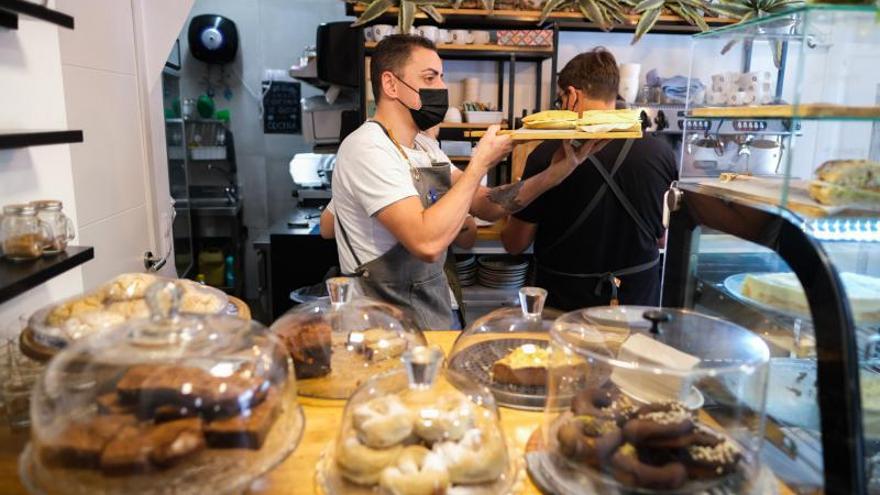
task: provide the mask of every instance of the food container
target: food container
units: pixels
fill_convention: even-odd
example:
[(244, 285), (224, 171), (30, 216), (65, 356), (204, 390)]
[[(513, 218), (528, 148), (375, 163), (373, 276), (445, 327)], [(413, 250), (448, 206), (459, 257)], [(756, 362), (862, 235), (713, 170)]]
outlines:
[[(581, 362), (581, 367), (550, 368), (547, 403), (539, 448), (529, 455), (528, 464), (534, 480), (547, 491), (560, 494), (587, 493), (720, 493), (763, 494), (768, 492), (774, 477), (760, 463), (769, 350), (760, 337), (732, 323), (685, 310), (645, 310), (641, 321), (608, 317), (612, 313), (631, 314), (626, 307), (574, 311), (558, 318), (550, 332), (550, 355)], [(741, 397), (752, 398), (747, 404)]]
[(76, 234), (74, 226), (72, 222), (62, 211), (63, 205), (61, 201), (57, 200), (42, 200), (30, 202), (36, 210), (37, 216), (47, 227), (49, 231), (49, 236), (44, 244), (43, 254), (50, 255), (61, 253), (66, 249), (68, 242), (73, 240)]
[[(147, 288), (158, 282), (172, 282), (173, 280), (145, 273), (130, 273), (121, 275), (91, 291), (42, 308), (31, 315), (23, 335), (23, 340), (50, 351), (61, 349), (73, 342), (129, 320), (151, 316), (146, 296)], [(174, 281), (182, 291), (181, 312), (192, 314), (233, 314), (235, 310), (226, 295), (220, 291), (191, 281), (182, 279)]]
[(406, 350), (427, 343), (417, 323), (407, 313), (391, 305), (368, 298), (354, 296), (355, 280), (343, 276), (327, 280), (329, 297), (295, 307), (272, 324), (271, 329), (285, 344), (293, 360), (301, 395), (327, 399), (348, 399), (358, 386), (376, 374), (398, 369), (402, 366), (401, 357)]
[(14, 261), (22, 261), (36, 259), (43, 255), (45, 240), (50, 237), (49, 227), (37, 217), (35, 208), (28, 204), (12, 204), (3, 207), (3, 214), (0, 220), (0, 243), (3, 255), (8, 259)]
[(405, 368), (374, 377), (358, 388), (346, 405), (337, 438), (323, 452), (317, 471), (317, 483), (326, 495), (390, 493), (395, 494), (412, 493), (433, 494), (448, 493), (501, 494), (514, 493), (520, 471), (517, 455), (507, 449), (507, 442), (500, 427), (498, 413), (491, 393), (453, 370), (442, 370), (443, 354), (439, 348), (418, 346), (404, 353)]
[(501, 124), (504, 118), (504, 112), (498, 111), (475, 111), (465, 110), (464, 115), (465, 121), (469, 123), (480, 124)]
[(157, 283), (150, 287), (146, 296), (152, 317), (133, 320), (95, 337), (79, 340), (57, 355), (50, 363), (33, 391), (31, 410), (31, 441), (19, 459), (22, 482), (32, 493), (79, 494), (238, 493), (282, 461), (298, 444), (304, 423), (291, 362), (280, 340), (258, 323), (229, 316), (197, 316), (180, 313), (183, 292), (175, 284)]
[[(504, 308), (493, 311), (475, 321), (457, 338), (450, 354), (449, 368), (461, 373), (492, 391), (498, 404), (502, 406), (541, 411), (545, 406), (547, 377), (549, 368), (555, 366), (569, 366), (568, 362), (550, 362), (549, 357), (549, 331), (555, 318), (562, 313), (551, 309), (543, 309), (548, 291), (535, 287), (524, 287), (519, 290), (519, 307)], [(575, 360), (570, 365), (582, 366), (581, 361)]]

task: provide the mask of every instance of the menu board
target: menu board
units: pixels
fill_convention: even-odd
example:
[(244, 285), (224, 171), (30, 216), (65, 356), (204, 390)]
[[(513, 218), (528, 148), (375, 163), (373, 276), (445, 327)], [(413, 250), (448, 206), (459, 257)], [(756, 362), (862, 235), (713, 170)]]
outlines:
[[(263, 114), (264, 134), (297, 134), (302, 133), (301, 96), (300, 82), (272, 81), (270, 86), (263, 98)], [(264, 85), (269, 83), (264, 81)]]

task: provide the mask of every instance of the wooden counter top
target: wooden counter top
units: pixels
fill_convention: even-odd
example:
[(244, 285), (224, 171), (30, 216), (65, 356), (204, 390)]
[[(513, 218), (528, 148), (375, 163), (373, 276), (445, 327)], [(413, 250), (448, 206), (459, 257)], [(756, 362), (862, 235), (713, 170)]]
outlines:
[[(317, 493), (315, 489), (315, 467), (323, 449), (335, 438), (342, 418), (344, 401), (336, 401), (300, 398), (306, 416), (305, 431), (298, 447), (281, 465), (253, 485), (250, 493), (296, 495), (313, 495)], [(4, 426), (0, 431), (0, 490), (7, 495), (27, 494), (19, 480), (17, 472), (18, 455), (27, 441), (27, 433), (11, 433)], [(509, 447), (515, 449), (516, 455), (522, 456), (530, 435), (540, 424), (543, 419), (542, 413), (500, 408), (502, 426), (508, 436), (515, 443)], [(436, 331), (425, 333), (429, 343), (440, 345), (448, 353), (458, 333), (454, 331)], [(519, 495), (538, 495), (539, 491), (524, 473), (525, 484)], [(792, 493), (780, 483), (780, 495)]]

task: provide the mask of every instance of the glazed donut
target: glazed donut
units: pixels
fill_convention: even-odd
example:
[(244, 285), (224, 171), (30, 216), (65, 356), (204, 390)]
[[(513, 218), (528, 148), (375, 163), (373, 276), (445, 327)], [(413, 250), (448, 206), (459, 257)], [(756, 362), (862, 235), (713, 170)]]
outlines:
[(441, 396), (431, 405), (422, 406), (415, 419), (415, 433), (429, 444), (442, 441), (458, 441), (470, 429), (474, 427), (475, 421), (474, 405), (466, 397), (450, 394)]
[(449, 485), (449, 473), (442, 459), (436, 454), (422, 446), (415, 445), (404, 448), (397, 459), (393, 464), (382, 471), (380, 479), (380, 485), (389, 495), (432, 495), (445, 493)]
[(488, 433), (478, 428), (474, 428), (465, 432), (459, 442), (443, 442), (434, 445), (434, 450), (444, 461), (449, 472), (451, 482), (455, 484), (472, 484), (492, 482), (498, 479), (506, 470), (508, 461), (503, 441), (499, 433)]
[(620, 426), (633, 416), (637, 408), (630, 398), (621, 393), (619, 389), (609, 382), (603, 385), (582, 390), (573, 398), (571, 409), (576, 416), (588, 415), (615, 421)]
[(566, 420), (558, 429), (557, 436), (561, 453), (568, 458), (574, 461), (583, 462), (595, 468), (599, 468), (622, 443), (622, 434), (620, 429), (613, 421), (589, 416), (581, 416)]
[(400, 443), (412, 434), (414, 423), (414, 414), (400, 399), (396, 394), (373, 399), (356, 407), (352, 414), (354, 427), (358, 437), (363, 444), (372, 448), (386, 448)]
[(734, 443), (724, 437), (718, 442), (713, 445), (703, 445), (695, 444), (688, 447), (684, 456), (685, 464), (689, 477), (693, 479), (712, 479), (732, 473), (738, 464), (742, 456), (740, 451)]
[(694, 427), (694, 421), (691, 412), (678, 402), (671, 401), (667, 402), (650, 404), (640, 407), (633, 418), (627, 421), (623, 427), (623, 437), (627, 442), (641, 447), (655, 448), (684, 448), (692, 442), (691, 433)]
[(356, 436), (349, 436), (339, 443), (335, 461), (343, 477), (356, 484), (370, 486), (378, 483), (383, 469), (395, 462), (403, 449), (402, 445), (384, 449), (373, 449), (362, 444)]
[(670, 462), (660, 465), (652, 465), (639, 459), (638, 453), (632, 444), (624, 444), (611, 456), (612, 474), (617, 481), (627, 486), (651, 489), (675, 489), (681, 487), (687, 480), (687, 470), (681, 462)]

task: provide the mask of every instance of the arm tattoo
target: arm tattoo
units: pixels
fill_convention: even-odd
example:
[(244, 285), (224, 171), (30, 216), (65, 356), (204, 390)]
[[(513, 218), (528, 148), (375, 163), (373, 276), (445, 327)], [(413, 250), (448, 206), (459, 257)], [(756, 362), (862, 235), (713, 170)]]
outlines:
[(489, 190), (488, 194), (488, 198), (491, 202), (499, 205), (510, 213), (516, 212), (525, 207), (517, 199), (520, 191), (526, 181), (519, 181), (515, 183), (496, 187)]

